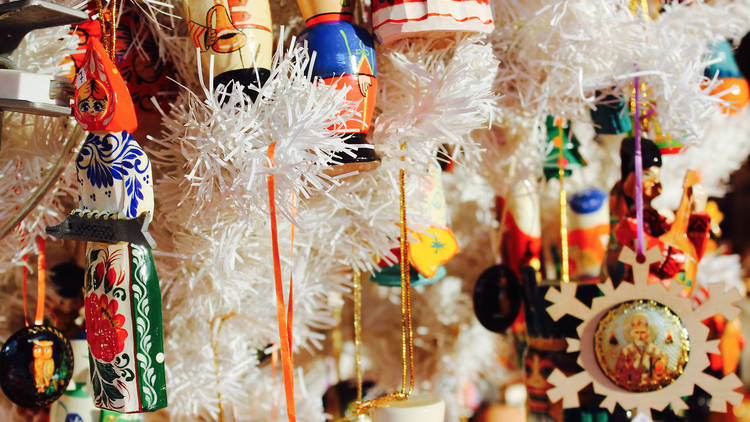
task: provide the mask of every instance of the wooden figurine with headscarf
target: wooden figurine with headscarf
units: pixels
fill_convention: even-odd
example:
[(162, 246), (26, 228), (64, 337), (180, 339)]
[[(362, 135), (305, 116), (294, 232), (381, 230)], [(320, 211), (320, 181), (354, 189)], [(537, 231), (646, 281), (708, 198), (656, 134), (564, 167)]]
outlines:
[(90, 354), (90, 371), (94, 401), (97, 407), (131, 414), (156, 410), (167, 406), (163, 347), (160, 288), (150, 248), (154, 243), (146, 231), (154, 211), (153, 184), (150, 160), (131, 134), (137, 127), (135, 109), (124, 80), (99, 40), (92, 37), (88, 42), (86, 53), (75, 81), (74, 113), (77, 121), (89, 133), (76, 161), (77, 180), (79, 185), (78, 206), (60, 225), (47, 228), (48, 233), (63, 238), (87, 241), (87, 263), (84, 285), (85, 323)]

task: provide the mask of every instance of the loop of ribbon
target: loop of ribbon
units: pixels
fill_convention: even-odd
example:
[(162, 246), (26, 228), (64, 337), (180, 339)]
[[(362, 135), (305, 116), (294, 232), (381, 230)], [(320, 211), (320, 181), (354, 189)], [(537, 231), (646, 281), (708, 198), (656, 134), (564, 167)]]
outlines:
[[(36, 240), (38, 252), (37, 261), (37, 301), (34, 321), (34, 325), (42, 325), (44, 321), (45, 296), (46, 284), (46, 244), (45, 240), (41, 235), (37, 235)], [(26, 326), (29, 326), (27, 308), (27, 297), (28, 269), (26, 265), (23, 268), (23, 299), (24, 321)], [(24, 255), (23, 260), (28, 265), (28, 255)]]
[[(276, 214), (274, 174), (270, 173), (267, 177), (271, 234), (272, 240), (275, 286), (278, 323), (281, 346), (281, 356), (288, 418), (289, 422), (296, 422), (294, 399), (292, 341), (293, 301), (293, 270), (290, 271), (289, 304), (288, 312), (285, 317), (285, 307), (278, 238), (278, 231)], [(272, 169), (275, 152), (276, 143), (272, 142), (269, 147), (267, 155), (267, 166)], [(293, 251), (294, 237), (294, 223), (291, 227), (291, 243)], [(296, 199), (293, 195), (292, 217), (295, 215)]]

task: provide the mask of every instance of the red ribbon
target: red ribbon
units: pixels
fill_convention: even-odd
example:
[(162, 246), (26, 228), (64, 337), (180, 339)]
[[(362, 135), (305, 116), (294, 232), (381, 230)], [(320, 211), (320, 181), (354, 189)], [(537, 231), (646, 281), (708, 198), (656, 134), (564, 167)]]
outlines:
[[(293, 304), (293, 288), (291, 270), (290, 274), (289, 305), (287, 316), (285, 318), (285, 307), (280, 260), (275, 200), (275, 186), (273, 173), (267, 177), (269, 203), (270, 221), (272, 240), (276, 301), (279, 332), (281, 344), (281, 352), (288, 420), (292, 422), (296, 421), (294, 400), (293, 369), (293, 361), (291, 345), (292, 339)], [(276, 143), (274, 142), (269, 147), (267, 155), (268, 160), (267, 164), (269, 168), (273, 167), (273, 162)], [(293, 251), (294, 235), (294, 225), (291, 227), (291, 243)], [(292, 215), (295, 215), (295, 208), (293, 204)]]

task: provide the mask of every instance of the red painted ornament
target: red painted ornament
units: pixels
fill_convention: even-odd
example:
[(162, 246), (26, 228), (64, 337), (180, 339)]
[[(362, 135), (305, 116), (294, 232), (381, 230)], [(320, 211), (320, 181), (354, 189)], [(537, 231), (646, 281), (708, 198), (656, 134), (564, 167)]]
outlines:
[(91, 132), (118, 132), (125, 131), (132, 134), (137, 128), (137, 120), (133, 103), (124, 80), (99, 40), (91, 36), (88, 41), (86, 54), (75, 80), (74, 115), (83, 128)]

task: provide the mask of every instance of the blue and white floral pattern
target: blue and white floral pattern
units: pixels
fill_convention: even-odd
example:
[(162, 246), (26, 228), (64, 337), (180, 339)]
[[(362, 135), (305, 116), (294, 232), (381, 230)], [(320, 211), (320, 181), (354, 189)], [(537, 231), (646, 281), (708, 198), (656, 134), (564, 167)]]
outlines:
[(76, 160), (78, 181), (81, 188), (79, 208), (117, 213), (124, 218), (135, 218), (144, 212), (153, 213), (153, 192), (150, 161), (133, 136), (123, 130), (119, 133), (97, 134), (90, 132)]

